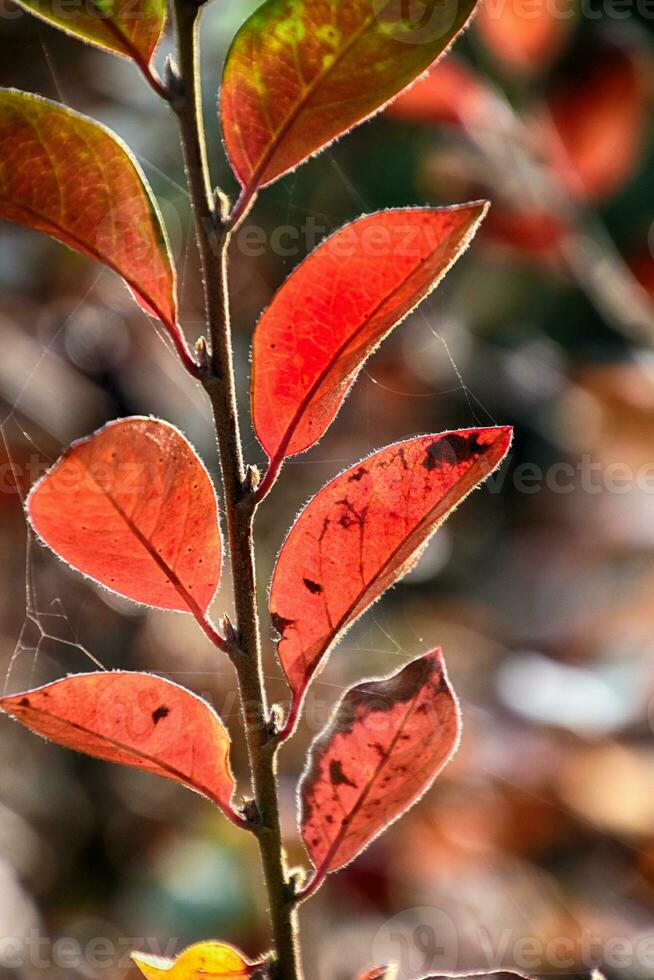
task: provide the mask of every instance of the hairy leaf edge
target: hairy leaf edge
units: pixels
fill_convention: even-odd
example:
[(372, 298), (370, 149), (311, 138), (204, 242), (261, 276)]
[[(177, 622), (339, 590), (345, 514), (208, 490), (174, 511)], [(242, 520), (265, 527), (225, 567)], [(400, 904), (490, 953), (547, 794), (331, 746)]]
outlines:
[[(325, 484), (301, 506), (289, 528), (276, 557), (271, 582), (268, 591), (268, 599), (270, 600), (275, 571), (281, 554), (291, 533), (302, 514), (315, 497), (350, 470), (363, 464), (373, 456), (416, 439), (438, 436), (443, 438), (449, 435), (478, 431), (480, 427), (471, 427), (467, 429), (447, 430), (440, 433), (424, 433), (400, 440), (370, 452), (355, 463), (343, 469)], [(395, 582), (371, 601), (363, 610), (344, 624), (334, 635), (330, 643), (324, 648), (315, 667), (301, 688), (293, 694), (294, 715), (297, 715), (311, 682), (320, 674), (326, 663), (327, 655), (333, 651), (354, 624), (405, 577), (403, 573), (399, 575)], [(435, 526), (411, 556), (413, 568), (417, 564), (433, 536), (443, 524), (474, 491), (479, 490), (486, 481), (499, 467), (510, 451), (513, 439), (513, 426), (492, 426), (488, 427), (509, 434), (509, 441), (505, 451), (497, 463), (452, 506)], [(273, 632), (276, 636), (276, 654), (288, 683), (288, 678), (279, 654), (279, 643), (283, 637), (273, 624)]]
[[(378, 831), (364, 846), (360, 851), (344, 864), (326, 874), (336, 874), (357, 860), (377, 840), (424, 798), (433, 787), (436, 780), (452, 760), (459, 748), (461, 742), (463, 727), (462, 713), (459, 699), (451, 683), (441, 648), (438, 647), (428, 653), (410, 659), (400, 668), (380, 677), (368, 677), (349, 688), (337, 702), (325, 727), (312, 741), (308, 749), (307, 758), (296, 789), (296, 810), (298, 825), (302, 833), (302, 786), (312, 771), (314, 751), (320, 748), (323, 741), (326, 745), (332, 737), (339, 712), (347, 696), (354, 690), (368, 684), (390, 681), (409, 665), (425, 658), (433, 656), (438, 659), (443, 678), (453, 703), (457, 727), (456, 738), (449, 754), (441, 766), (418, 796)], [(316, 870), (319, 875), (321, 870), (318, 866)]]
[[(96, 677), (115, 674), (135, 676), (145, 676), (163, 681), (197, 701), (215, 717), (227, 734), (230, 748), (232, 744), (228, 729), (218, 713), (210, 703), (189, 689), (167, 678), (145, 671), (127, 671), (126, 670), (97, 671), (68, 674), (64, 677), (39, 687), (17, 692), (11, 695), (4, 695), (0, 700), (0, 711), (21, 726), (48, 743), (104, 763), (143, 771), (129, 764), (103, 758), (62, 744), (36, 731), (25, 724), (12, 712), (3, 707), (3, 702), (32, 694), (48, 687), (65, 683), (69, 680)], [(187, 781), (181, 782), (176, 779), (171, 779), (180, 785), (215, 804), (223, 813), (225, 806), (231, 806), (236, 788), (236, 783), (231, 766), (231, 760), (229, 750), (225, 756), (225, 771), (234, 786), (230, 800), (222, 802), (211, 793), (194, 786)], [(93, 732), (83, 726), (66, 722), (72, 728), (85, 733), (93, 734)], [(114, 743), (111, 739), (103, 737), (106, 742), (120, 747), (119, 743)], [(57, 716), (38, 711), (34, 713), (56, 718)], [(153, 757), (142, 755), (143, 759), (156, 761)], [(129, 748), (138, 758), (139, 753)], [(179, 772), (171, 767), (170, 772)]]
[[(484, 199), (445, 207), (431, 208), (422, 207), (390, 208), (361, 215), (331, 232), (291, 271), (260, 315), (253, 336), (253, 343), (262, 321), (278, 294), (292, 278), (301, 273), (301, 269), (311, 260), (316, 251), (324, 247), (340, 233), (357, 223), (383, 214), (440, 213), (478, 209), (478, 213), (461, 242), (460, 247), (452, 259), (432, 282), (412, 307), (390, 325), (388, 329), (370, 349), (357, 367), (347, 378), (348, 383), (334, 418), (325, 431), (317, 440), (303, 449), (286, 456), (285, 451), (293, 437), (294, 429), (301, 420), (322, 378), (312, 388), (308, 396), (303, 399), (300, 407), (280, 444), (282, 448), (271, 454), (256, 435), (271, 463), (276, 466), (278, 461), (307, 452), (321, 441), (335, 420), (369, 358), (373, 356), (388, 337), (403, 322), (430, 296), (457, 262), (461, 259), (470, 246), (490, 208), (491, 202)], [(256, 364), (253, 357), (250, 384), (250, 411), (256, 434), (256, 423), (254, 409), (254, 390), (256, 382)], [(330, 370), (338, 361), (334, 358), (330, 363)]]
[(48, 549), (59, 561), (86, 580), (114, 595), (127, 600), (142, 608), (154, 609), (168, 613), (184, 615), (198, 615), (191, 607), (188, 611), (167, 609), (129, 598), (123, 593), (115, 590), (72, 565), (42, 538), (32, 522), (29, 508), (32, 497), (44, 482), (62, 462), (66, 460), (75, 450), (106, 431), (127, 421), (135, 421), (156, 422), (176, 432), (184, 441), (196, 457), (208, 479), (216, 508), (217, 525), (221, 546), (221, 561), (218, 584), (212, 598), (202, 613), (206, 614), (219, 590), (224, 556), (224, 542), (220, 522), (220, 508), (214, 483), (203, 460), (185, 434), (174, 424), (156, 417), (136, 415), (109, 421), (93, 432), (72, 442), (30, 489), (23, 505), (29, 525), (40, 544)]
[[(171, 276), (171, 306), (175, 315), (172, 320), (161, 311), (153, 300), (133, 281), (127, 278), (123, 272), (99, 254), (94, 255), (81, 244), (78, 252), (110, 269), (124, 281), (131, 292), (137, 294), (150, 306), (156, 317), (170, 329), (176, 331), (180, 330), (177, 318), (177, 275), (163, 216), (148, 180), (140, 164), (128, 144), (117, 134), (100, 122), (59, 102), (12, 87), (0, 87), (0, 98), (4, 92), (51, 106), (72, 118), (98, 128), (124, 152), (141, 183), (150, 211), (158, 241), (167, 260)], [(72, 251), (76, 250), (51, 233), (43, 232)], [(33, 232), (39, 230), (27, 225)], [(5, 219), (13, 223), (17, 223), (11, 219)], [(0, 197), (0, 201), (8, 199)]]

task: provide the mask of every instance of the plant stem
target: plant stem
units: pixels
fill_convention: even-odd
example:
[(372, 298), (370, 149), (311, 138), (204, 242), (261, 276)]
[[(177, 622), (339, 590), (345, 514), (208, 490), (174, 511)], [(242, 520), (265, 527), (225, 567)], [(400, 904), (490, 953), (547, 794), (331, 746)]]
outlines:
[(221, 465), (235, 601), (238, 653), (232, 658), (237, 671), (258, 822), (253, 828), (258, 839), (267, 890), (275, 950), (274, 970), (277, 980), (302, 980), (293, 893), (286, 871), (279, 814), (275, 740), (271, 736), (262, 670), (256, 587), (253, 522), (256, 507), (250, 475), (244, 468), (235, 391), (229, 305), (227, 261), (230, 235), (234, 225), (216, 210), (207, 161), (198, 70), (198, 32), (199, 8), (188, 0), (174, 0), (179, 62), (176, 79), (171, 75), (171, 104), (179, 120), (202, 267), (205, 303), (210, 342), (209, 352), (202, 348), (204, 372), (201, 380), (211, 400)]

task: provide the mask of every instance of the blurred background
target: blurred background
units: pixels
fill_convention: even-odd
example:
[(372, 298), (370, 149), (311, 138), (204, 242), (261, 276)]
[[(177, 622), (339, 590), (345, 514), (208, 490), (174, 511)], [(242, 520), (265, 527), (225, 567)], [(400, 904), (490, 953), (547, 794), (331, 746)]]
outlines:
[[(349, 980), (365, 967), (397, 959), (401, 980), (444, 971), (516, 965), (532, 975), (583, 977), (596, 965), (612, 980), (652, 980), (654, 973), (654, 264), (654, 6), (647, 0), (491, 0), (450, 57), (389, 109), (263, 193), (232, 247), (232, 282), (239, 385), (249, 461), (263, 461), (248, 420), (249, 344), (258, 314), (293, 267), (323, 236), (362, 213), (397, 205), (448, 204), (489, 196), (494, 206), (482, 232), (439, 289), (371, 358), (334, 426), (315, 450), (290, 462), (258, 518), (261, 602), (281, 540), (300, 505), (331, 476), (374, 448), (412, 434), (496, 422), (517, 427), (510, 463), (439, 531), (418, 567), (347, 635), (312, 689), (302, 729), (281, 755), (284, 819), (292, 861), (306, 862), (295, 828), (295, 785), (307, 747), (345, 687), (365, 675), (384, 674), (435, 645), (442, 645), (465, 716), (461, 751), (424, 801), (344, 872), (332, 878), (302, 913), (307, 980)], [(0, 683), (11, 692), (100, 664), (159, 672), (208, 697), (236, 733), (239, 719), (232, 671), (188, 617), (143, 611), (83, 581), (27, 536), (20, 497), (66, 444), (117, 416), (150, 412), (179, 424), (218, 475), (207, 402), (116, 276), (34, 232), (4, 222), (0, 233)], [(0, 728), (0, 978), (123, 978), (134, 947), (167, 954), (208, 936), (231, 940), (252, 957), (266, 947), (266, 907), (255, 845), (201, 799), (172, 784), (56, 749), (4, 718)], [(161, 203), (177, 264), (185, 331), (192, 342), (203, 325), (200, 285), (176, 127), (133, 66), (65, 36), (4, 0), (0, 20), (0, 82), (57, 99), (102, 121), (132, 146)], [(214, 178), (234, 193), (219, 134), (216, 105), (221, 65), (229, 39), (255, 3), (217, 0), (205, 12), (203, 34), (205, 105)], [(286, 700), (266, 622), (266, 671), (273, 699)], [(226, 578), (213, 612), (230, 610), (230, 587)], [(237, 750), (234, 767), (243, 779), (244, 758)]]

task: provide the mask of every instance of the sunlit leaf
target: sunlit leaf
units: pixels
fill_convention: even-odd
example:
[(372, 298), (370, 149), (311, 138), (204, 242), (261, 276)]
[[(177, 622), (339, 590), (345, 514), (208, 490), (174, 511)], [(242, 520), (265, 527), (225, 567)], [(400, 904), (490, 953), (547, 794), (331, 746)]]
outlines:
[(173, 960), (158, 957), (143, 953), (132, 953), (132, 959), (147, 980), (202, 980), (202, 978), (221, 980), (242, 980), (252, 975), (253, 965), (236, 949), (230, 945), (211, 941), (194, 944), (182, 952)]
[(460, 719), (456, 701), (447, 679), (441, 654), (438, 650), (417, 659), (386, 679), (365, 681), (345, 694), (328, 726), (311, 747), (308, 764), (300, 786), (300, 822), (304, 843), (319, 874), (331, 873), (349, 863), (377, 836), (408, 809), (424, 794), (455, 751), (459, 739)]
[(228, 154), (241, 185), (254, 188), (270, 183), (383, 106), (422, 73), (442, 53), (467, 22), (476, 0), (426, 0), (415, 12), (402, 0), (358, 0), (349, 4), (328, 4), (318, 0), (268, 0), (249, 18), (237, 34), (226, 60), (221, 95), (222, 128)]
[(30, 521), (42, 540), (70, 565), (110, 589), (137, 602), (198, 615), (204, 614), (216, 591), (220, 575), (222, 549), (214, 490), (206, 469), (188, 441), (172, 425), (153, 419), (134, 417), (110, 423), (91, 436), (73, 444), (30, 493), (27, 506)]
[(57, 103), (12, 89), (1, 89), (0, 94), (0, 216), (47, 233), (72, 248), (103, 263), (121, 275), (143, 307), (164, 322), (172, 334), (180, 332), (176, 324), (175, 277), (160, 214), (140, 168), (126, 146), (103, 126)]
[(72, 35), (124, 57), (129, 57), (144, 66), (149, 63), (162, 33), (166, 17), (166, 5), (164, 0), (81, 0), (73, 5), (62, 0), (16, 0), (23, 8)]
[(501, 115), (502, 109), (480, 77), (465, 64), (451, 55), (436, 65), (413, 85), (404, 91), (389, 106), (386, 113), (391, 117), (415, 122), (437, 124), (444, 123), (464, 125), (482, 112), (495, 112)]
[(486, 0), (480, 7), (475, 27), (501, 67), (522, 74), (531, 74), (543, 70), (560, 52), (575, 22), (575, 0), (563, 0), (555, 6), (546, 0), (530, 0), (527, 14), (522, 0)]
[(426, 541), (469, 492), (491, 473), (507, 452), (511, 439), (511, 428), (493, 427), (422, 436), (388, 446), (342, 473), (320, 490), (300, 514), (280, 552), (271, 585), (270, 607), (273, 623), (281, 635), (279, 657), (297, 702), (334, 641), (387, 589), (414, 565)]
[(397, 323), (433, 289), (471, 240), (488, 206), (479, 202), (451, 208), (390, 210), (366, 216), (341, 229), (319, 246), (287, 279), (260, 320), (254, 336), (251, 395), (255, 432), (270, 458), (281, 458), (303, 451), (320, 439), (336, 414), (367, 357)]
[(108, 761), (130, 766), (180, 783), (210, 799), (229, 814), (235, 785), (230, 766), (230, 738), (219, 717), (208, 704), (187, 690), (167, 680), (144, 673), (108, 672), (74, 675), (39, 688), (0, 699), (0, 709), (15, 718), (31, 730), (63, 746)]

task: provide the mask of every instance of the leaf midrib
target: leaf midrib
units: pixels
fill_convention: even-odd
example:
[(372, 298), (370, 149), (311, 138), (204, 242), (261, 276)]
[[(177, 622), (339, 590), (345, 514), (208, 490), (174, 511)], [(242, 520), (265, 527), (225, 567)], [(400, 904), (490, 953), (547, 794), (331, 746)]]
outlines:
[(113, 497), (97, 479), (83, 458), (79, 458), (79, 462), (97, 487), (124, 522), (129, 530), (136, 538), (148, 555), (169, 578), (172, 585), (186, 604), (190, 612), (199, 620), (203, 618), (204, 612), (198, 602), (188, 591), (175, 572), (161, 556), (135, 523)]
[(372, 791), (393, 753), (400, 737), (403, 733), (413, 713), (424, 688), (421, 687), (409, 704), (391, 741), (381, 757), (378, 764), (364, 789), (353, 806), (347, 813), (347, 825), (341, 820), (338, 832), (316, 872), (316, 877), (321, 878), (331, 870), (330, 865), (339, 848), (347, 836), (357, 815), (361, 810)]
[[(302, 95), (275, 133), (268, 147), (254, 169), (246, 186), (249, 190), (257, 188), (267, 166), (277, 149), (281, 141), (303, 110), (316, 89), (323, 81), (340, 63), (347, 54), (374, 22), (376, 18), (371, 13), (362, 23), (343, 46), (330, 65), (319, 72), (305, 89)], [(388, 0), (379, 13), (383, 13), (391, 4), (392, 0)]]
[[(76, 722), (31, 705), (29, 709), (29, 713), (67, 725), (84, 735), (101, 740), (118, 750), (132, 754), (135, 758), (155, 765), (172, 778), (199, 792), (222, 808), (226, 804), (216, 793), (198, 781), (191, 781), (188, 776), (168, 763), (162, 762), (155, 757), (131, 747), (108, 736), (104, 735)], [(28, 714), (27, 711), (16, 711), (15, 715)], [(117, 760), (107, 760), (119, 764), (125, 764)], [(73, 750), (84, 752), (83, 748)]]
[[(464, 481), (465, 477), (469, 477), (478, 466), (476, 461), (466, 473), (430, 510), (401, 541), (375, 573), (374, 577), (362, 588), (338, 621), (326, 640), (313, 657), (309, 677), (311, 678), (318, 665), (344, 628), (348, 625), (352, 616), (361, 602), (370, 594), (374, 586), (389, 568), (400, 553), (405, 545), (425, 527), (429, 527), (432, 515), (439, 507), (443, 507), (443, 515), (447, 514), (459, 501), (457, 490)], [(489, 444), (489, 449), (493, 448), (498, 439)], [(451, 504), (443, 506), (449, 498), (453, 498)], [(479, 481), (472, 482), (471, 491)], [(495, 468), (496, 462), (487, 475)], [(328, 599), (325, 593), (325, 605)], [(308, 685), (308, 678), (304, 686)]]
[(135, 282), (131, 277), (118, 267), (114, 261), (110, 259), (66, 228), (40, 212), (23, 204), (19, 204), (7, 197), (0, 195), (0, 202), (4, 203), (9, 207), (24, 214), (28, 217), (45, 223), (50, 229), (57, 233), (56, 237), (65, 244), (67, 238), (81, 253), (85, 253), (121, 277), (128, 285), (136, 293), (151, 307), (158, 319), (171, 330), (176, 332), (178, 330), (177, 323), (168, 316), (164, 314), (158, 303)]
[[(304, 395), (295, 413), (289, 422), (276, 451), (271, 459), (271, 465), (277, 466), (284, 457), (285, 453), (302, 418), (318, 391), (350, 344), (355, 341), (365, 328), (375, 317), (386, 303), (390, 302), (406, 284), (408, 280), (418, 273), (435, 253), (437, 249), (433, 249), (415, 265), (409, 274), (380, 300), (336, 350)], [(414, 310), (425, 297), (415, 302), (401, 317), (394, 319), (386, 331), (379, 339), (380, 343), (394, 328)], [(456, 259), (456, 254), (452, 260), (430, 284), (428, 293), (434, 290)], [(360, 369), (366, 358), (350, 372), (352, 373)], [(452, 236), (454, 230), (448, 235), (447, 242)], [(328, 247), (327, 241), (324, 247)]]

